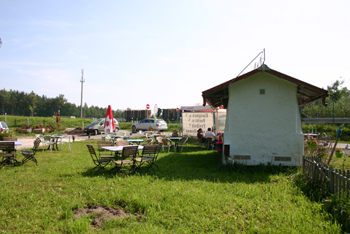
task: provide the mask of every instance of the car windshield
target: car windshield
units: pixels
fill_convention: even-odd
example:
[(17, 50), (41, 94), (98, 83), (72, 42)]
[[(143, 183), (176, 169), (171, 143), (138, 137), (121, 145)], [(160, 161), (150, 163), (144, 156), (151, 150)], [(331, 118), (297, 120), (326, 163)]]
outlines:
[(94, 125), (99, 123), (101, 120), (102, 119), (98, 119), (94, 120), (91, 124), (95, 124)]
[(1, 122), (2, 127), (4, 128), (8, 128), (7, 124), (5, 122)]
[(167, 123), (163, 120), (157, 120), (157, 123), (163, 124)]

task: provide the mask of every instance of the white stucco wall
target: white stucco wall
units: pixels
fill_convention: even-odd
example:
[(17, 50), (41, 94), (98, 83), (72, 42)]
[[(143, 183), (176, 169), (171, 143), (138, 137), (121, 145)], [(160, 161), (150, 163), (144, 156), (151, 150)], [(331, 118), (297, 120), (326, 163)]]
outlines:
[[(266, 164), (269, 162), (276, 165), (281, 164), (292, 166), (295, 165), (300, 165), (303, 153), (303, 137), (299, 110), (296, 96), (297, 92), (297, 86), (290, 82), (265, 72), (261, 72), (252, 76), (232, 84), (229, 87), (229, 98), (225, 131), (224, 138), (224, 145), (230, 144), (230, 156), (235, 156), (235, 158), (243, 158), (243, 160), (236, 160), (237, 163), (242, 163), (248, 165), (257, 165), (261, 163)], [(292, 161), (276, 161), (277, 157), (290, 157)], [(265, 89), (265, 94), (260, 94), (260, 89)]]

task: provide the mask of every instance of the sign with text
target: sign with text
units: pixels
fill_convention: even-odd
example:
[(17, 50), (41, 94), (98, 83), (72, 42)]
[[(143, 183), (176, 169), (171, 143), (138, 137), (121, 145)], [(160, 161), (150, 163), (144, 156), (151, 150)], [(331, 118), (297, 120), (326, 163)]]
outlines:
[(226, 116), (226, 110), (224, 109), (219, 109), (217, 114), (216, 121), (216, 125), (215, 125), (217, 129), (216, 128), (216, 133), (223, 133), (225, 132)]
[(182, 114), (183, 130), (183, 134), (185, 135), (189, 135), (196, 136), (197, 134), (197, 130), (202, 127), (203, 132), (206, 132), (209, 127), (212, 128), (214, 125), (214, 120), (213, 113), (209, 112), (183, 112)]

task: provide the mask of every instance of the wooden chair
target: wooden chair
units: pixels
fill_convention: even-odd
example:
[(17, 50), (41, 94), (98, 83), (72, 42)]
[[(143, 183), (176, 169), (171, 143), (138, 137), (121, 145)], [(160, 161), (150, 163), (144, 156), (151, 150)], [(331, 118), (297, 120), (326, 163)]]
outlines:
[[(184, 138), (183, 136), (181, 140), (178, 144), (177, 147), (181, 146), (181, 151), (178, 152), (181, 152), (183, 151), (183, 147), (186, 145), (188, 138), (189, 137), (184, 136)], [(177, 151), (177, 150), (178, 149), (174, 150)]]
[(147, 139), (143, 142), (143, 145), (151, 145), (151, 144), (153, 141), (153, 139), (151, 138)]
[(198, 140), (198, 147), (200, 147), (202, 149), (204, 145), (203, 139), (199, 137), (197, 138)]
[(140, 169), (142, 172), (142, 166), (145, 165), (145, 167), (147, 170), (147, 172), (149, 168), (152, 168), (155, 175), (155, 170), (153, 167), (153, 165), (158, 166), (153, 163), (156, 161), (158, 154), (157, 156), (158, 148), (159, 147), (156, 143), (156, 145), (147, 145), (143, 147), (142, 153), (139, 158), (135, 158), (136, 163), (138, 163), (136, 169)]
[(37, 166), (37, 161), (35, 157), (36, 151), (38, 150), (41, 140), (42, 139), (38, 138), (34, 140), (34, 144), (32, 150), (22, 150), (20, 151), (21, 153), (24, 157), (23, 161), (22, 159), (22, 164), (24, 164), (29, 161), (32, 161), (36, 163)]
[(2, 150), (2, 153), (0, 153), (0, 158), (1, 156), (2, 160), (0, 164), (0, 166), (7, 164), (12, 164), (14, 167), (16, 162), (17, 164), (17, 160), (15, 159), (16, 151), (15, 146), (15, 142), (0, 142), (0, 150)]
[(101, 170), (106, 170), (106, 166), (111, 162), (113, 158), (100, 158), (98, 157), (94, 148), (92, 145), (86, 145), (89, 151), (91, 157), (95, 166), (95, 167), (90, 170), (90, 172), (93, 172), (94, 169), (99, 169), (95, 172), (97, 172)]
[(192, 144), (198, 144), (198, 139), (193, 136), (191, 136)]
[(117, 142), (116, 140), (116, 146), (123, 146), (133, 144), (131, 143), (126, 140), (119, 140), (119, 138)]
[(211, 147), (213, 151), (214, 147), (213, 141), (211, 137), (208, 137), (207, 140), (207, 150)]
[(19, 139), (12, 137), (3, 137), (3, 141), (16, 141)]
[(158, 143), (158, 144), (162, 143), (162, 139), (164, 138), (160, 137), (156, 137), (156, 139)]
[(98, 141), (97, 143), (98, 145), (98, 150), (100, 158), (102, 154), (107, 155), (105, 154), (104, 153), (110, 154), (108, 155), (112, 155), (112, 151), (108, 151), (102, 148), (102, 147), (109, 146), (114, 146), (113, 142), (109, 141)]
[(168, 147), (168, 152), (170, 152), (170, 148), (173, 146), (171, 141), (169, 139), (163, 138), (162, 139), (162, 145), (163, 143), (162, 148), (163, 153), (164, 151), (164, 147)]
[(114, 160), (115, 165), (114, 169), (115, 169), (117, 174), (121, 172), (123, 173), (128, 172), (130, 173), (135, 171), (136, 167), (136, 159), (135, 161), (138, 151), (138, 146), (137, 145), (133, 146), (124, 146), (122, 152), (120, 156), (121, 160), (115, 161)]

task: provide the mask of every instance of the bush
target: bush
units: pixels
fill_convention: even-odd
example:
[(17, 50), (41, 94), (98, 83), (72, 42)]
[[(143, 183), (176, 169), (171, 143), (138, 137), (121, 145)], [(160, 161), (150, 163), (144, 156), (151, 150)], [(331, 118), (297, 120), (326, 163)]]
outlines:
[(302, 192), (307, 196), (308, 196), (311, 201), (320, 202), (324, 203), (323, 209), (330, 214), (331, 214), (333, 221), (337, 221), (341, 226), (344, 232), (350, 232), (350, 203), (349, 198), (345, 197), (346, 198), (339, 198), (335, 195), (331, 195), (325, 182), (323, 185), (321, 185), (316, 183), (305, 174), (300, 171), (294, 178), (294, 184), (301, 189)]

